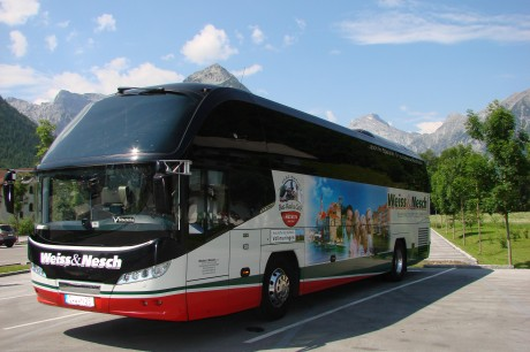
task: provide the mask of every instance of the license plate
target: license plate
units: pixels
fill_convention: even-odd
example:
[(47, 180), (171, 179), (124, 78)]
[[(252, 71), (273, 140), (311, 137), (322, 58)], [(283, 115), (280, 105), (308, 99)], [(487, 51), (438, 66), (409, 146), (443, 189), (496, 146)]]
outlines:
[(94, 307), (95, 305), (94, 297), (81, 296), (65, 294), (65, 303), (69, 305), (85, 307)]

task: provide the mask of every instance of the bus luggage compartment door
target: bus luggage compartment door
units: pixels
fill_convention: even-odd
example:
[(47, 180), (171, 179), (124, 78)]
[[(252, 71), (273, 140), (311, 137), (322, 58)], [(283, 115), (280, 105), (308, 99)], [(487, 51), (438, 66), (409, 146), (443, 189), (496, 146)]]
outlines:
[(233, 230), (230, 234), (230, 254), (229, 275), (231, 288), (230, 303), (233, 309), (236, 311), (242, 310), (258, 306), (260, 302), (261, 292), (260, 258), (261, 246), (261, 234), (260, 230)]

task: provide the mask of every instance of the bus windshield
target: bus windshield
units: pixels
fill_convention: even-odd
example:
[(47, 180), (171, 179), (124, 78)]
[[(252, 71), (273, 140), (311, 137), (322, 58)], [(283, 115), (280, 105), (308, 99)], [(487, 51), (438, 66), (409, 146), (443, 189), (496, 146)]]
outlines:
[(141, 155), (152, 154), (165, 154), (174, 152), (177, 148), (189, 119), (198, 103), (198, 99), (182, 94), (161, 94), (148, 95), (132, 94), (112, 96), (95, 103), (80, 113), (61, 134), (54, 143), (42, 161), (41, 167), (48, 168), (52, 165), (59, 166), (74, 165), (95, 159), (101, 162), (102, 158), (113, 158), (122, 161), (133, 161), (141, 159)]
[(155, 170), (154, 165), (125, 164), (74, 169), (43, 173), (39, 176), (40, 190), (39, 207), (41, 218), (37, 227), (37, 235), (50, 242), (62, 244), (97, 245), (110, 245), (119, 246), (143, 243), (151, 239), (170, 236), (174, 236), (177, 225), (173, 215), (157, 213), (153, 201), (153, 177)]

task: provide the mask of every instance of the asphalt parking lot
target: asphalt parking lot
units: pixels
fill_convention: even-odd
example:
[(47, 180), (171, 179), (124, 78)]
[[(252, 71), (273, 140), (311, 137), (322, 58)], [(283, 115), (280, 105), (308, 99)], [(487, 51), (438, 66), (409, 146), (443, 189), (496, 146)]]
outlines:
[(55, 308), (37, 303), (29, 281), (29, 273), (0, 278), (0, 313), (0, 336), (3, 351), (70, 351), (75, 350), (108, 351), (136, 350), (149, 351), (346, 351), (354, 350), (415, 351), (527, 351), (530, 341), (530, 270), (522, 270), (471, 268), (430, 268), (411, 270), (402, 282), (392, 283), (376, 278), (301, 297), (295, 301), (288, 315), (279, 321), (267, 322), (259, 319), (253, 311), (188, 323), (149, 321)]

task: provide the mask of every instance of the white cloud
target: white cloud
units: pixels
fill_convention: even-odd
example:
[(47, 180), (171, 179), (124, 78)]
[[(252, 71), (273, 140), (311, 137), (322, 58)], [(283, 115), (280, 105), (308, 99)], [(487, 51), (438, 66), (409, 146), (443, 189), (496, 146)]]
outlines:
[(377, 5), (384, 8), (393, 8), (402, 6), (406, 3), (405, 2), (404, 0), (378, 0)]
[(74, 39), (78, 37), (78, 32), (74, 30), (72, 31), (67, 35), (66, 40), (68, 42), (70, 42)]
[(238, 53), (238, 50), (230, 45), (229, 39), (224, 30), (215, 28), (215, 26), (208, 24), (192, 39), (185, 43), (180, 52), (185, 56), (188, 61), (201, 65), (214, 62), (220, 60), (226, 60), (233, 55)]
[(306, 25), (307, 25), (305, 20), (296, 18), (295, 20), (297, 25), (298, 26), (300, 30), (304, 31), (306, 27)]
[(274, 52), (279, 52), (280, 50), (276, 48), (276, 47), (271, 44), (266, 44), (264, 47), (266, 50)]
[(441, 121), (437, 121), (435, 122), (423, 122), (416, 125), (418, 127), (419, 131), (419, 133), (425, 134), (429, 134), (434, 132), (444, 123)]
[(4, 23), (11, 26), (23, 24), (31, 17), (36, 15), (39, 10), (39, 4), (38, 0), (0, 0), (0, 23)]
[(294, 36), (288, 35), (284, 35), (284, 37), (283, 42), (284, 46), (290, 46), (294, 44), (296, 42), (297, 38)]
[(132, 67), (126, 58), (115, 58), (101, 67), (97, 66), (92, 67), (89, 73), (85, 75), (73, 72), (67, 71), (51, 76), (35, 70), (29, 67), (24, 67), (17, 65), (10, 65), (0, 64), (0, 89), (4, 95), (16, 90), (25, 96), (17, 96), (20, 98), (33, 101), (51, 101), (61, 89), (77, 93), (85, 93), (90, 92), (108, 94), (115, 92), (118, 86), (146, 86), (165, 83), (181, 82), (185, 77), (176, 72), (160, 68), (148, 62)]
[(474, 40), (489, 40), (501, 42), (519, 42), (530, 41), (530, 16), (505, 14), (492, 16), (469, 12), (464, 10), (431, 5), (420, 6), (418, 2), (411, 6), (397, 6), (405, 3), (398, 1), (384, 1), (390, 10), (375, 12), (365, 12), (357, 14), (355, 18), (339, 23), (337, 27), (344, 36), (356, 44), (366, 45), (377, 44), (404, 44), (422, 42), (429, 42), (443, 44), (451, 44)]
[(104, 14), (96, 18), (96, 20), (97, 26), (94, 31), (96, 32), (111, 31), (115, 31), (116, 29), (116, 22), (114, 18), (111, 14)]
[(121, 57), (112, 60), (102, 67), (96, 66), (92, 67), (90, 71), (93, 76), (83, 76), (67, 72), (53, 77), (53, 85), (56, 90), (65, 89), (79, 93), (93, 92), (105, 94), (109, 94), (116, 91), (116, 88), (120, 86), (145, 86), (165, 83), (180, 82), (185, 78), (176, 72), (159, 68), (150, 63), (146, 62), (134, 67), (130, 67), (129, 60), (125, 58)]
[(150, 63), (146, 62), (127, 70), (111, 72), (94, 70), (100, 82), (109, 87), (107, 91), (112, 92), (119, 86), (144, 86), (167, 83), (181, 82), (184, 78), (183, 76), (173, 71), (161, 69)]
[(400, 110), (410, 117), (409, 122), (416, 122), (421, 121), (415, 125), (419, 130), (418, 132), (423, 134), (428, 133), (432, 133), (444, 123), (441, 121), (432, 121), (439, 118), (439, 114), (435, 111), (425, 112), (416, 111), (410, 108), (406, 104), (399, 107)]
[(98, 82), (93, 82), (88, 78), (78, 73), (66, 71), (49, 78), (48, 86), (43, 95), (39, 96), (39, 100), (46, 101), (52, 100), (60, 90), (67, 90), (71, 92), (78, 93), (96, 92), (97, 93), (106, 93), (98, 86)]
[(29, 67), (23, 67), (19, 65), (0, 64), (0, 77), (3, 77), (0, 81), (0, 89), (5, 90), (12, 88), (24, 86), (28, 86), (37, 84), (43, 80), (43, 77), (31, 68)]
[(47, 36), (45, 39), (46, 44), (49, 51), (54, 52), (58, 45), (57, 41), (57, 37), (54, 35), (49, 35), (51, 36)]
[(248, 27), (252, 30), (251, 36), (253, 43), (258, 45), (262, 44), (265, 40), (266, 38), (262, 30), (256, 25), (257, 26), (252, 26)]
[(28, 43), (26, 38), (20, 31), (16, 30), (10, 32), (10, 37), (11, 43), (10, 48), (12, 53), (18, 58), (25, 56), (27, 52)]
[(306, 26), (307, 25), (305, 20), (301, 19), (295, 18), (295, 22), (298, 29), (297, 33), (293, 34), (285, 34), (283, 37), (283, 45), (284, 47), (288, 47), (295, 44), (298, 40), (300, 36), (304, 33)]
[(70, 23), (70, 21), (68, 20), (67, 20), (57, 23), (57, 26), (60, 28), (65, 28), (69, 27)]
[(50, 15), (49, 11), (44, 11), (43, 13), (42, 11), (39, 17), (39, 23), (46, 27), (49, 26), (50, 20)]
[(260, 72), (264, 69), (263, 68), (260, 64), (255, 64), (248, 67), (243, 68), (245, 69), (233, 71), (231, 73), (238, 78), (242, 78), (250, 76)]
[(174, 59), (175, 59), (175, 55), (173, 53), (169, 53), (169, 54), (164, 55), (160, 58), (164, 61), (170, 61)]
[(328, 110), (324, 112), (326, 120), (331, 121), (329, 122), (337, 123), (338, 119), (337, 118), (332, 111)]
[(236, 34), (236, 38), (238, 41), (241, 46), (244, 42), (245, 37), (244, 36), (241, 32), (237, 31), (235, 32)]

